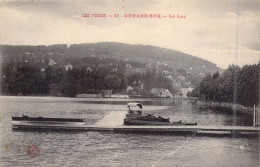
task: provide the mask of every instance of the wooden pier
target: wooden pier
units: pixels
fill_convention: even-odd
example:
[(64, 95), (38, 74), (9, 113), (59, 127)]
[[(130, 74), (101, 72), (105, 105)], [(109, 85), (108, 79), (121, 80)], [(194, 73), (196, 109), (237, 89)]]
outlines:
[(260, 130), (260, 126), (205, 126), (201, 125), (183, 126), (127, 126), (123, 125), (123, 120), (125, 116), (126, 112), (122, 111), (113, 111), (95, 124), (93, 125), (65, 125), (67, 124), (61, 125), (57, 124), (57, 125), (35, 124), (25, 123), (21, 125), (13, 125), (13, 129), (16, 130), (28, 129), (35, 130), (62, 130), (85, 131), (108, 131), (118, 133), (146, 133), (184, 133), (189, 133), (212, 134), (218, 134), (222, 133), (235, 134), (259, 134)]
[(63, 130), (84, 131), (100, 131), (121, 132), (142, 133), (178, 133), (183, 132), (183, 133), (187, 132), (206, 134), (214, 134), (229, 133), (234, 134), (232, 133), (241, 134), (259, 134), (260, 130), (260, 127), (240, 126), (122, 126), (124, 125), (118, 126), (110, 126), (88, 125), (73, 125), (75, 126), (69, 125), (23, 125), (21, 126), (17, 126), (12, 128), (15, 130), (23, 130), (27, 129), (32, 130)]
[(260, 132), (260, 128), (258, 127), (237, 126), (236, 126), (86, 126), (86, 130), (91, 131), (106, 131), (125, 132), (197, 132), (236, 132), (240, 133), (247, 132)]

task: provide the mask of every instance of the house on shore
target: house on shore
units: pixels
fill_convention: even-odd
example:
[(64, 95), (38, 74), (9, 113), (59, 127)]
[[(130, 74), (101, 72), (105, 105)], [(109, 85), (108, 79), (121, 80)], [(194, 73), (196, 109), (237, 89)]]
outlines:
[(182, 98), (186, 98), (187, 97), (187, 93), (192, 91), (194, 88), (190, 87), (186, 88), (182, 88), (181, 91)]
[(173, 98), (172, 92), (171, 94), (168, 89), (158, 88), (152, 88), (150, 92), (154, 98), (155, 97), (166, 98), (168, 98), (166, 97)]
[(126, 91), (127, 93), (134, 90), (132, 86), (128, 85), (126, 89)]
[(140, 81), (136, 80), (131, 84), (133, 87), (139, 87), (137, 88), (143, 89), (144, 88), (144, 84)]

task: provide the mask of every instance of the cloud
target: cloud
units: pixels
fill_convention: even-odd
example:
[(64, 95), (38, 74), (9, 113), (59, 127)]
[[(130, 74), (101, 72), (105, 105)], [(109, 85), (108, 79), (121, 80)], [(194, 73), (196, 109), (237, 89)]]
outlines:
[[(76, 43), (88, 43), (108, 41), (136, 44), (152, 45), (177, 50), (203, 58), (213, 62), (224, 69), (227, 65), (232, 63), (237, 63), (241, 65), (249, 63), (256, 63), (259, 59), (259, 35), (260, 25), (258, 8), (254, 7), (260, 2), (254, 0), (246, 1), (240, 1), (240, 7), (237, 11), (237, 0), (224, 0), (220, 2), (215, 0), (206, 1), (190, 0), (161, 1), (157, 0), (149, 1), (126, 0), (122, 1), (102, 0), (93, 1), (89, 0), (87, 1), (66, 1), (62, 4), (61, 1), (36, 1), (32, 4), (30, 1), (24, 2), (0, 2), (0, 27), (1, 37), (0, 41), (2, 44), (23, 45), (27, 44), (34, 45), (44, 44), (45, 45), (61, 43), (71, 44)], [(84, 18), (80, 16), (85, 13), (95, 13), (114, 14), (118, 13), (122, 16), (126, 13), (158, 13), (166, 15), (171, 14), (181, 14), (186, 15), (187, 19), (142, 19), (120, 18)], [(236, 53), (239, 57), (236, 59)]]

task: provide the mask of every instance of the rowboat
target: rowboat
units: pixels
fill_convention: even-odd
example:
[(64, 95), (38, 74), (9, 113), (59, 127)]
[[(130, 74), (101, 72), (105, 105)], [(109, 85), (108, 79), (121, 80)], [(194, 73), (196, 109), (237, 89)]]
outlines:
[(152, 114), (148, 114), (146, 115), (142, 113), (142, 111), (143, 105), (140, 103), (128, 103), (127, 107), (129, 108), (128, 112), (124, 120), (124, 125), (156, 125), (154, 126), (161, 125), (169, 126), (188, 125), (197, 125), (197, 123), (195, 122), (188, 122), (184, 121), (170, 122), (169, 118), (164, 118), (160, 116), (155, 116)]

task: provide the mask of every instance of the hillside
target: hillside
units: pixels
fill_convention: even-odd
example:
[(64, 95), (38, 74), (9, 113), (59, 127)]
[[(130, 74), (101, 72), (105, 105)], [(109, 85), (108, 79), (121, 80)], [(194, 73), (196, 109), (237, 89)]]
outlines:
[(184, 69), (192, 74), (205, 73), (211, 73), (216, 72), (219, 68), (213, 63), (194, 56), (177, 51), (158, 47), (145, 45), (132, 45), (120, 43), (108, 42), (104, 42), (100, 43), (80, 44), (69, 45), (64, 44), (44, 46), (43, 45), (37, 46), (19, 46), (1, 45), (1, 56), (4, 56), (5, 61), (12, 60), (16, 57), (17, 58), (25, 56), (29, 57), (50, 58), (54, 59), (56, 63), (64, 64), (69, 63), (69, 58), (74, 57), (74, 58), (93, 57), (128, 60), (131, 61), (135, 61), (145, 63), (155, 64), (156, 61), (158, 65), (159, 64), (166, 64), (170, 67), (174, 69)]

